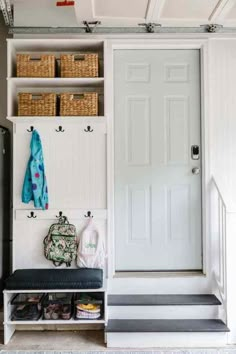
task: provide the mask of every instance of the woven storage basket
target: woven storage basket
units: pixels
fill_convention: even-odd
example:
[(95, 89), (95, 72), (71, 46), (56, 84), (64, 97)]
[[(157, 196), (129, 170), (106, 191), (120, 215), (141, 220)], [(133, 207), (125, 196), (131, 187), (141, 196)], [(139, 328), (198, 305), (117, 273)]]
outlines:
[(21, 116), (55, 116), (56, 114), (56, 94), (54, 93), (44, 93), (40, 94), (24, 93), (19, 93), (18, 96), (18, 115)]
[(40, 59), (31, 58), (31, 56), (27, 54), (17, 54), (17, 77), (42, 77), (40, 78), (47, 77), (55, 77), (55, 56), (53, 55), (42, 55), (41, 54)]
[(62, 93), (60, 96), (60, 115), (63, 116), (94, 116), (98, 115), (98, 94), (93, 92), (78, 94), (70, 93)]
[(80, 53), (82, 54), (74, 55), (71, 54), (61, 55), (61, 77), (68, 77), (98, 77), (98, 54), (94, 53)]

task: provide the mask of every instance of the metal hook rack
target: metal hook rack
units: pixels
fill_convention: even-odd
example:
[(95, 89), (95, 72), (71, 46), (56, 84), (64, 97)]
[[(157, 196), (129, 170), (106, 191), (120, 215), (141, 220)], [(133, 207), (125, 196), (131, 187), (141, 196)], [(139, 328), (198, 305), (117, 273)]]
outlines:
[(28, 132), (33, 132), (34, 130), (34, 126), (30, 126), (30, 129), (27, 129)]
[(91, 129), (91, 126), (87, 126), (87, 129), (84, 129), (85, 132), (93, 132), (93, 129)]
[(27, 215), (27, 218), (37, 218), (37, 215), (34, 215), (34, 211), (32, 211), (31, 210), (30, 215), (31, 216)]
[(65, 131), (62, 126), (59, 126), (58, 129), (55, 129), (56, 132), (64, 132)]
[(86, 218), (93, 218), (93, 214), (92, 216), (91, 211), (88, 211), (86, 216), (85, 214), (84, 217)]

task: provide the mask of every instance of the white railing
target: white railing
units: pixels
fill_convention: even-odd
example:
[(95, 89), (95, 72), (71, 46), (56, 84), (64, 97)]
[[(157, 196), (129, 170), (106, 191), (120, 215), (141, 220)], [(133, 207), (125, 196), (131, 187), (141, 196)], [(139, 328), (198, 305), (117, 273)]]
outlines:
[(210, 223), (211, 235), (210, 242), (211, 262), (211, 266), (213, 286), (213, 291), (221, 300), (222, 304), (219, 316), (221, 318), (227, 323), (227, 298), (226, 269), (227, 265), (226, 260), (226, 242), (227, 220), (227, 213), (226, 204), (216, 180), (212, 176), (211, 183), (211, 187), (210, 210), (211, 214)]

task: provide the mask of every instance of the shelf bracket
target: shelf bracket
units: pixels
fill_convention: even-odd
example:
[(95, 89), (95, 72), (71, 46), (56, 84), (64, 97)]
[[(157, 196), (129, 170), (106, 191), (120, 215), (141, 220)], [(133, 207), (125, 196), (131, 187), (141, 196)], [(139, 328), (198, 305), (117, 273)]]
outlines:
[(85, 32), (87, 33), (91, 33), (95, 32), (96, 27), (101, 24), (101, 21), (83, 21), (83, 23), (85, 26)]
[(142, 26), (144, 26), (146, 28), (146, 32), (149, 33), (154, 33), (155, 31), (155, 27), (161, 27), (161, 24), (155, 23), (141, 23), (137, 25)]

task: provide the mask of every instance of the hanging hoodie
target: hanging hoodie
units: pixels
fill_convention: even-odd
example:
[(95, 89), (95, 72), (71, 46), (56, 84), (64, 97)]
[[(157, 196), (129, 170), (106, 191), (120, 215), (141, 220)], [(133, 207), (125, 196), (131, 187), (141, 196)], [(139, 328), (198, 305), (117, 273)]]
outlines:
[(28, 203), (33, 199), (35, 208), (48, 209), (48, 191), (46, 178), (44, 165), (43, 152), (40, 136), (36, 130), (33, 130), (32, 135), (30, 146), (31, 154), (28, 163), (25, 175), (22, 192), (22, 203)]

